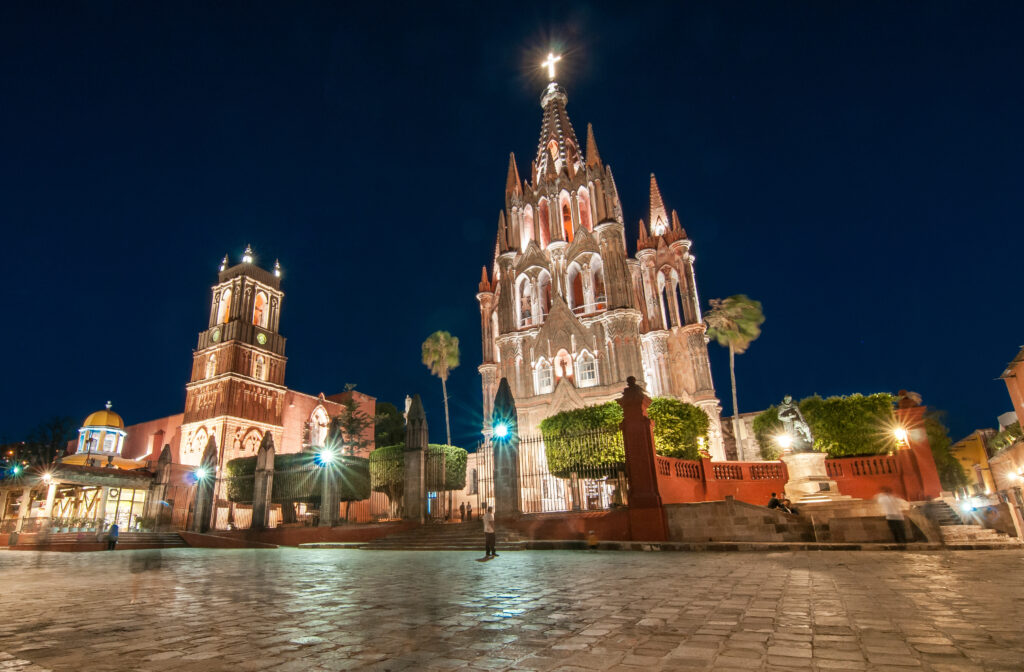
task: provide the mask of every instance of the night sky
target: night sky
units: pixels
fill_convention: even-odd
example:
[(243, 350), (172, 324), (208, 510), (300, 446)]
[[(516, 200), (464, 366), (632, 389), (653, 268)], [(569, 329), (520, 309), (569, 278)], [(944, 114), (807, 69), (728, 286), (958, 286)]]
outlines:
[[(447, 329), (462, 340), (462, 363), (449, 380), (455, 443), (474, 446), (481, 415), (479, 315), (475, 295), (481, 267), (491, 263), (510, 150), (527, 175), (539, 132), (544, 74), (536, 65), (550, 48), (564, 54), (558, 81), (568, 90), (570, 116), (581, 139), (592, 121), (602, 157), (614, 169), (633, 250), (639, 218), (647, 216), (649, 173), (656, 172), (667, 206), (677, 210), (693, 242), (701, 300), (744, 292), (764, 303), (763, 335), (737, 362), (740, 411), (759, 410), (783, 397), (916, 389), (930, 406), (947, 410), (955, 439), (1012, 408), (999, 374), (1024, 341), (1020, 291), (1024, 166), (1023, 3), (622, 3), (595, 8), (583, 3), (279, 3), (33, 2), (0, 4), (0, 219), (4, 276), (0, 441), (19, 439), (39, 420), (58, 414), (81, 418), (110, 400), (129, 424), (181, 411), (197, 333), (208, 325), (210, 289), (224, 253), (236, 263), (248, 242), (265, 268), (280, 258), (285, 296), (281, 330), (288, 339), (287, 385), (309, 394), (341, 392), (345, 384), (400, 406), (407, 392), (422, 394), (435, 442), (445, 437), (441, 385), (420, 362), (420, 343), (434, 330)], [(710, 355), (719, 396), (730, 413), (727, 354), (714, 344)]]

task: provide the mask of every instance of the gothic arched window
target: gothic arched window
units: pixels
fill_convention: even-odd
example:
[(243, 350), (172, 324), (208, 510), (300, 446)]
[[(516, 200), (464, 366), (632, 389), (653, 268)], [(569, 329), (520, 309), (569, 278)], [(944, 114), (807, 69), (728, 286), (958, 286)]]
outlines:
[(578, 197), (577, 201), (580, 215), (580, 221), (582, 226), (589, 231), (593, 231), (593, 226), (591, 216), (591, 205), (588, 190), (584, 187), (580, 187), (578, 191)]
[(668, 290), (665, 276), (663, 271), (659, 271), (657, 278), (657, 282), (658, 302), (660, 307), (662, 319), (663, 329), (669, 329), (671, 326), (668, 307)]
[(537, 363), (535, 369), (535, 388), (537, 394), (542, 394), (549, 393), (553, 390), (554, 380), (552, 366), (542, 357)]
[(560, 197), (561, 222), (565, 241), (572, 243), (574, 230), (573, 224), (570, 200), (567, 193), (563, 192)]
[(596, 359), (588, 351), (584, 350), (577, 359), (577, 372), (576, 379), (579, 387), (588, 387), (598, 385), (598, 375)]
[(582, 269), (577, 262), (573, 262), (569, 267), (568, 271), (567, 286), (568, 287), (567, 296), (569, 308), (576, 314), (582, 314), (586, 312), (582, 273)]
[(517, 281), (516, 288), (516, 304), (517, 328), (523, 328), (529, 326), (533, 323), (532, 302), (532, 295), (533, 287), (529, 277), (525, 275), (521, 275)]
[(561, 349), (555, 357), (554, 372), (556, 379), (560, 379), (564, 377), (569, 378), (574, 377), (572, 359), (567, 350)]
[(539, 229), (539, 236), (542, 249), (546, 249), (550, 243), (551, 239), (550, 230), (550, 216), (547, 198), (540, 200), (538, 207)]
[(254, 302), (252, 324), (266, 329), (268, 313), (267, 306), (268, 301), (265, 293), (261, 291), (257, 293)]
[(529, 243), (535, 237), (534, 226), (533, 207), (527, 203), (522, 212), (521, 243), (521, 249), (525, 250)]
[(216, 353), (211, 354), (207, 360), (205, 370), (205, 378), (210, 378), (216, 375)]
[(230, 317), (230, 310), (232, 294), (231, 289), (225, 289), (221, 296), (220, 303), (218, 308), (217, 323), (220, 324), (226, 323)]
[(266, 365), (264, 355), (258, 355), (254, 361), (253, 370), (253, 377), (259, 380), (266, 380)]
[(543, 322), (550, 311), (551, 303), (551, 278), (550, 273), (546, 270), (542, 270), (538, 277), (538, 293), (539, 305), (541, 314), (536, 317), (535, 323), (539, 323)]
[(596, 255), (591, 259), (592, 287), (594, 299), (594, 311), (607, 310), (607, 300), (603, 268), (603, 263), (600, 257)]
[(311, 446), (324, 446), (326, 441), (330, 421), (328, 414), (322, 406), (318, 406), (314, 410), (310, 417), (309, 426), (309, 438)]

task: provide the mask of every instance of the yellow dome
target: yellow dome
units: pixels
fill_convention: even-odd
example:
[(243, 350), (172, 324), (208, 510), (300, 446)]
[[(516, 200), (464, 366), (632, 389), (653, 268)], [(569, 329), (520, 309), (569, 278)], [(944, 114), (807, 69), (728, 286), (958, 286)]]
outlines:
[(111, 410), (111, 405), (109, 401), (106, 408), (93, 413), (86, 418), (83, 427), (111, 427), (123, 429), (125, 425), (121, 416)]

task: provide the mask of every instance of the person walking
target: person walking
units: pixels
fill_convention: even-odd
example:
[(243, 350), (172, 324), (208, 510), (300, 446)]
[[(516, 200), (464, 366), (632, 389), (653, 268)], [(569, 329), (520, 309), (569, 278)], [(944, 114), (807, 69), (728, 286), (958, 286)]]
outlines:
[(473, 521), (472, 520), (472, 505), (471, 503), (467, 503), (466, 516), (467, 520)]
[(461, 503), (459, 508), (460, 512), (460, 516), (461, 522), (465, 522), (466, 520), (466, 506), (465, 502)]
[(119, 537), (119, 526), (115, 523), (111, 525), (108, 531), (107, 538), (107, 550), (114, 551)]
[(493, 507), (489, 506), (483, 516), (483, 522), (485, 537), (485, 557), (497, 557), (498, 554), (495, 551), (496, 540), (495, 529), (495, 521), (493, 511)]
[(873, 498), (879, 505), (894, 536), (896, 543), (905, 544), (906, 542), (905, 520), (902, 505), (905, 501), (892, 494), (891, 488), (883, 486), (880, 493)]

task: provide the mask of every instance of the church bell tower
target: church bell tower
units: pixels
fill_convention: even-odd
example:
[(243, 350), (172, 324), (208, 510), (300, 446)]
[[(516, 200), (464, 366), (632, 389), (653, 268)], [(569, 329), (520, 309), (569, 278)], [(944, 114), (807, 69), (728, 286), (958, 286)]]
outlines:
[(280, 265), (276, 261), (272, 272), (255, 265), (252, 249), (247, 246), (241, 262), (229, 267), (226, 255), (212, 291), (208, 327), (199, 333), (190, 380), (186, 387), (186, 402), (179, 459), (183, 464), (198, 465), (211, 438), (217, 445), (221, 464), (236, 457), (254, 455), (264, 433), (271, 432), (278, 446), (283, 438), (282, 417), (285, 393), (285, 338), (278, 332), (283, 295), (280, 286)]

